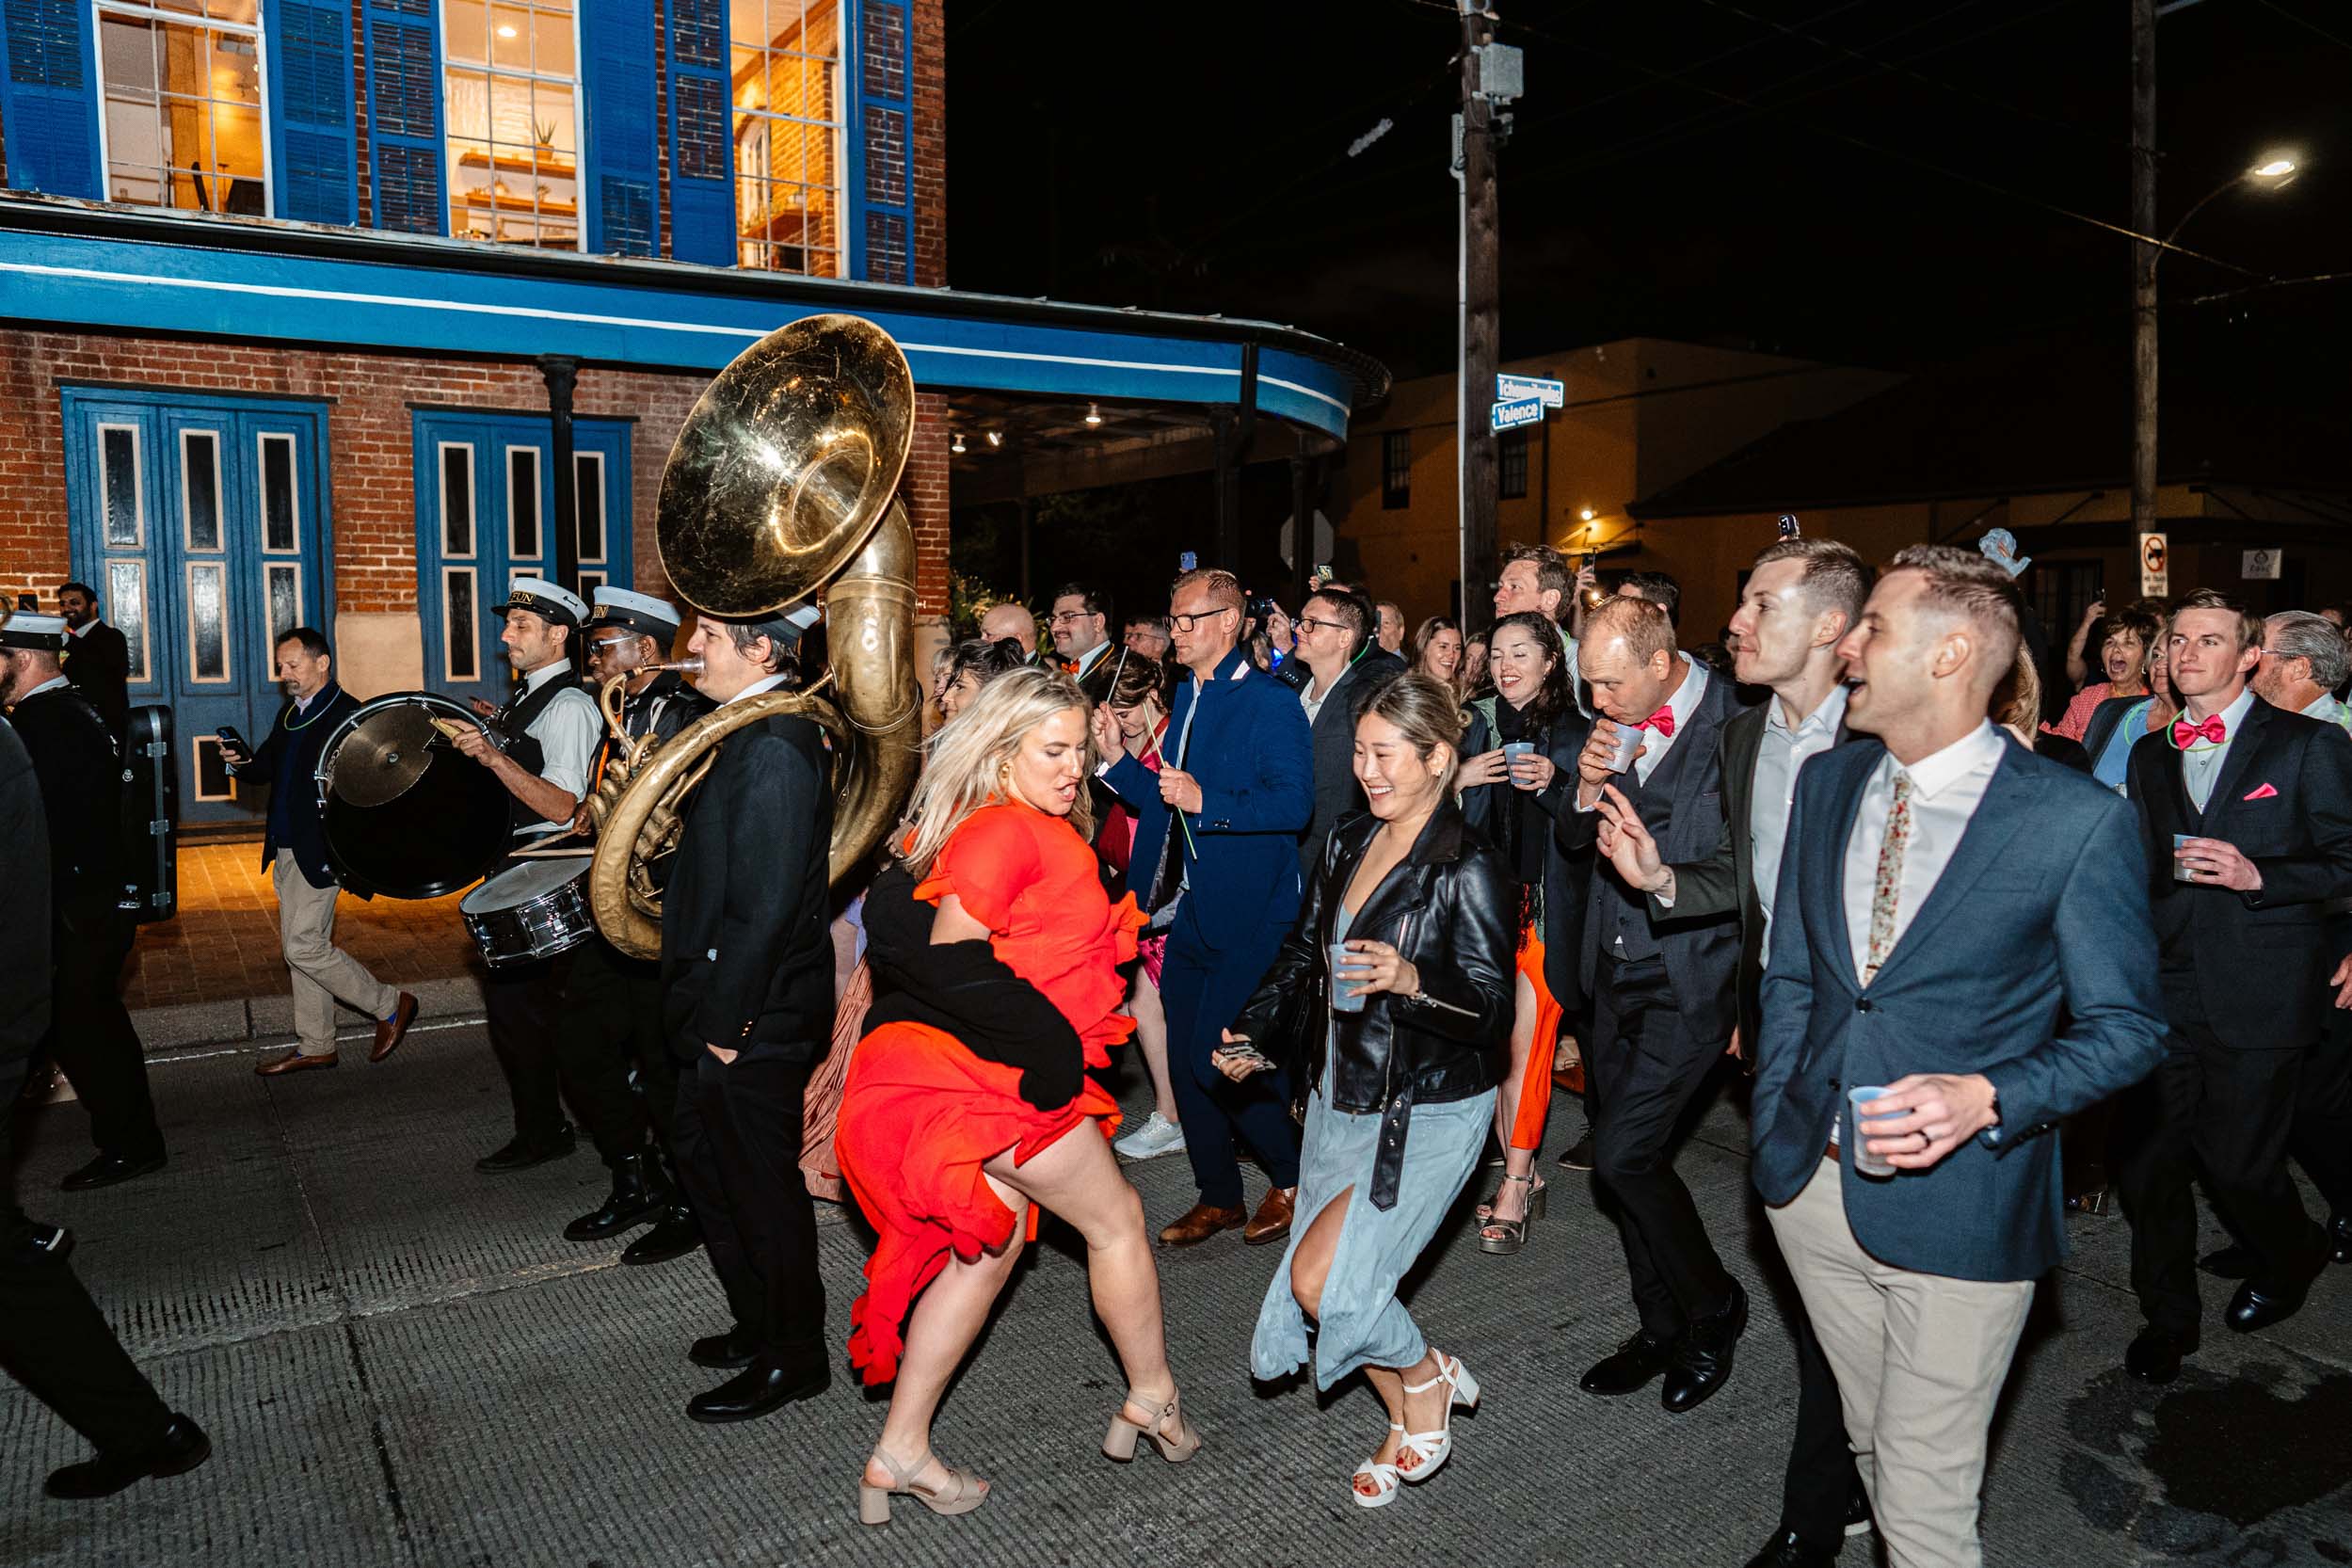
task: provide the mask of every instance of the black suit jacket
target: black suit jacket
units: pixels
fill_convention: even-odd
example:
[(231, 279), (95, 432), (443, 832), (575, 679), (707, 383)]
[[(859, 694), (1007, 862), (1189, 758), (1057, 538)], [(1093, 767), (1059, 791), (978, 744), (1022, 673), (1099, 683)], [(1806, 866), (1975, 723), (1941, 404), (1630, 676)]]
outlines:
[[(2238, 726), (2202, 813), (2194, 808), (2184, 781), (2182, 753), (2162, 739), (2134, 747), (2126, 781), (2140, 826), (2167, 1010), (2178, 1017), (2184, 1000), (2197, 1002), (2223, 1045), (2239, 1050), (2308, 1046), (2319, 1038), (2329, 999), (2325, 983), (2333, 964), (2326, 904), (2352, 894), (2352, 742), (2340, 727), (2275, 709), (2257, 698)], [(2174, 880), (2173, 837), (2179, 833), (2228, 840), (2255, 864), (2264, 885), (2247, 893)]]
[(61, 664), (72, 685), (88, 698), (118, 740), (124, 735), (127, 725), (128, 654), (125, 634), (110, 624), (101, 622), (80, 636), (69, 636)]
[[(27, 1059), (47, 1030), (51, 1016), (50, 856), (46, 815), (33, 761), (12, 724), (0, 717), (0, 864), (8, 868), (9, 891), (0, 902), (0, 950), (11, 957), (0, 969), (0, 1084), (1, 1103), (11, 1107)], [(6, 1157), (8, 1116), (0, 1116), (0, 1164)], [(0, 1171), (0, 1191), (5, 1189), (6, 1174)]]
[[(1699, 859), (1718, 847), (1726, 828), (1721, 731), (1742, 710), (1731, 680), (1711, 674), (1695, 708), (1660, 766), (1669, 776), (1644, 787), (1631, 767), (1615, 781), (1641, 817), (1669, 864)], [(1679, 905), (1667, 917), (1645, 897), (1639, 900), (1659, 946), (1691, 1042), (1720, 1047), (1738, 1021), (1736, 994), (1742, 947), (1741, 924), (1729, 908), (1706, 915), (1686, 914)], [(1634, 896), (1610, 872), (1592, 875), (1582, 952), (1583, 979), (1588, 994), (1597, 981), (1599, 951), (1609, 924), (1606, 901)], [(1557, 820), (1563, 848), (1591, 856), (1597, 838), (1598, 812), (1576, 811), (1572, 805)]]
[(49, 825), (51, 905), (55, 921), (83, 930), (95, 928), (116, 910), (122, 881), (121, 776), (119, 743), (96, 710), (76, 689), (55, 687), (19, 700), (10, 716), (31, 760)]
[[(1544, 980), (1556, 1001), (1571, 1016), (1580, 1012), (1591, 996), (1581, 954), (1593, 856), (1590, 847), (1573, 851), (1559, 834), (1560, 818), (1573, 813), (1576, 759), (1590, 735), (1592, 719), (1572, 708), (1554, 719), (1544, 753), (1555, 766), (1555, 781), (1536, 801), (1553, 821), (1554, 830), (1547, 838), (1543, 889)], [(1509, 803), (1515, 803), (1521, 792), (1506, 780), (1463, 790), (1460, 802), (1467, 824), (1489, 842), (1499, 842), (1496, 816)], [(1501, 744), (1480, 708), (1472, 707), (1470, 724), (1461, 746), (1464, 758), (1478, 756)], [(1500, 704), (1499, 696), (1473, 700)]]
[[(322, 812), (313, 780), (325, 743), (360, 704), (336, 683), (328, 683), (295, 728), (288, 728), (295, 712), (291, 698), (281, 705), (270, 732), (249, 761), (229, 767), (238, 778), (268, 785), (273, 791), (270, 812), (265, 824), (261, 866), (265, 874), (273, 870), (279, 849), (291, 849), (307, 881), (318, 889), (335, 886), (338, 880), (328, 855)], [(286, 838), (280, 840), (278, 826), (282, 817)]]
[(680, 1062), (696, 1060), (706, 1044), (787, 1061), (811, 1061), (822, 1054), (830, 1037), (834, 1008), (828, 866), (833, 798), (823, 732), (806, 717), (772, 716), (729, 735), (693, 801), (664, 900), (661, 966), (664, 1032)]
[(1365, 658), (1348, 667), (1334, 685), (1310, 725), (1314, 791), (1313, 816), (1299, 849), (1303, 879), (1311, 883), (1322, 861), (1324, 845), (1333, 827), (1347, 815), (1364, 808), (1364, 799), (1354, 773), (1352, 749), (1355, 724), (1362, 703), (1393, 675), (1389, 662)]

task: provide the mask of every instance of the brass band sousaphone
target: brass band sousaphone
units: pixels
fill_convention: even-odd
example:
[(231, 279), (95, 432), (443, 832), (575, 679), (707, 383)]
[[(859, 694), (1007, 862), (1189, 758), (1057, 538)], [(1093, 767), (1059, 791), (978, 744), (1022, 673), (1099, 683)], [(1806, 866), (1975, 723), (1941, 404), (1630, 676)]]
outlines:
[(706, 390), (682, 425), (664, 468), (658, 504), (657, 542), (664, 571), (680, 597), (707, 616), (743, 618), (776, 614), (823, 593), (830, 671), (800, 692), (774, 692), (723, 706), (657, 747), (645, 741), (613, 756), (589, 807), (600, 834), (588, 883), (595, 923), (618, 950), (643, 959), (659, 954), (661, 901), (653, 866), (677, 845), (685, 797), (714, 760), (714, 747), (734, 730), (777, 713), (805, 714), (832, 737), (835, 800), (829, 867), (836, 882), (866, 857), (904, 808), (917, 772), (920, 699), (910, 664), (914, 554), (911, 523), (895, 492), (914, 434), (914, 384), (904, 355), (884, 330), (858, 316), (824, 313), (788, 324), (744, 351)]

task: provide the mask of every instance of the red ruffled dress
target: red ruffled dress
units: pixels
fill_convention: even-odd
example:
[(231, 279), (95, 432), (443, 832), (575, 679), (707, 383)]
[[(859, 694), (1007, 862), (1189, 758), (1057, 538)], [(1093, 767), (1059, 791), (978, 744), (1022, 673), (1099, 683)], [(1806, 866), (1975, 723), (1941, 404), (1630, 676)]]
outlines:
[[(1010, 1148), (1021, 1164), (1086, 1121), (1112, 1136), (1120, 1121), (1115, 1100), (1090, 1078), (1068, 1107), (1042, 1112), (1018, 1096), (1019, 1069), (978, 1058), (950, 1034), (924, 1025), (892, 1022), (861, 1040), (849, 1064), (834, 1149), (840, 1171), (881, 1240), (866, 1267), (867, 1290), (851, 1308), (850, 1357), (869, 1385), (892, 1381), (904, 1348), (903, 1326), (916, 1298), (954, 1255), (969, 1261), (1009, 1241), (1015, 1218), (984, 1178), (983, 1163)], [(1109, 1066), (1108, 1047), (1128, 1037), (1134, 1021), (1117, 1012), (1127, 990), (1118, 967), (1135, 957), (1143, 918), (1128, 896), (1113, 906), (1101, 888), (1094, 853), (1066, 820), (1012, 803), (981, 808), (952, 831), (915, 894), (935, 904), (952, 892), (989, 930), (996, 955), (1053, 1002), (1077, 1031), (1089, 1069)]]

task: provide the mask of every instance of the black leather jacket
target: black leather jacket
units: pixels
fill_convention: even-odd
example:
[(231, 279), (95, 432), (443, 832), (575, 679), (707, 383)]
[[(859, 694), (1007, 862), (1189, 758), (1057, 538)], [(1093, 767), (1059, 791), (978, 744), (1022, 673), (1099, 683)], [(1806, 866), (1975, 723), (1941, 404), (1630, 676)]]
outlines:
[(1371, 892), (1350, 924), (1347, 936), (1391, 942), (1418, 973), (1421, 992), (1413, 998), (1376, 993), (1361, 1012), (1331, 1015), (1336, 1028), (1324, 1029), (1325, 950), (1345, 891), (1381, 822), (1366, 812), (1342, 820), (1333, 831), (1292, 932), (1232, 1028), (1278, 1059), (1291, 1048), (1276, 1036), (1294, 1033), (1297, 1059), (1285, 1063), (1302, 1095), (1321, 1082), (1328, 1038), (1336, 1048), (1331, 1104), (1342, 1112), (1383, 1114), (1384, 1124), (1370, 1193), (1376, 1208), (1393, 1205), (1411, 1105), (1467, 1099), (1496, 1086), (1505, 1068), (1511, 1027), (1519, 889), (1495, 851), (1469, 827), (1450, 798), (1439, 806), (1406, 856)]

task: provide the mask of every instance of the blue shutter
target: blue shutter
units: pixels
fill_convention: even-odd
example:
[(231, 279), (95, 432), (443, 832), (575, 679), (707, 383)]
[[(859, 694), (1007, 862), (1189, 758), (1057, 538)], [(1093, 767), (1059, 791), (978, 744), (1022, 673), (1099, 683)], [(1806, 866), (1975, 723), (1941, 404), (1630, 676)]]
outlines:
[(382, 229), (438, 234), (448, 232), (440, 125), (441, 79), (435, 0), (365, 0), (367, 88), (373, 163), (374, 223)]
[(844, 75), (848, 82), (847, 138), (850, 152), (843, 187), (847, 271), (851, 278), (890, 283), (913, 283), (914, 189), (912, 21), (908, 7), (898, 0), (847, 0), (843, 30)]
[(97, 74), (88, 26), (92, 10), (86, 0), (0, 0), (0, 47), (5, 49), (6, 72), (0, 75), (0, 120), (10, 187), (88, 199), (103, 199), (104, 191), (99, 161)]
[(737, 259), (733, 200), (731, 104), (726, 12), (722, 0), (668, 0), (664, 43), (670, 88), (668, 125), (671, 157), (670, 206), (671, 255), (678, 260), (730, 266)]
[(647, 258), (659, 253), (655, 197), (658, 175), (655, 72), (657, 20), (655, 0), (604, 0), (582, 10), (584, 87), (586, 117), (585, 159), (588, 243), (593, 251)]
[(269, 42), (277, 216), (345, 226), (356, 222), (357, 203), (349, 0), (274, 0), (264, 12)]

